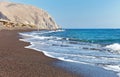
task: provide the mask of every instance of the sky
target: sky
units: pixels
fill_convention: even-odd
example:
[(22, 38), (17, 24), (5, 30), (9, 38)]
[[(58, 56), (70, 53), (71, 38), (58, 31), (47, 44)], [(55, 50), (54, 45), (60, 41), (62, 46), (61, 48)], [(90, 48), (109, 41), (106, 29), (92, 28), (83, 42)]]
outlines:
[(47, 11), (54, 19), (57, 23), (58, 24), (64, 28), (120, 28), (120, 0), (10, 0), (13, 2), (22, 3), (36, 6), (37, 7), (41, 8)]

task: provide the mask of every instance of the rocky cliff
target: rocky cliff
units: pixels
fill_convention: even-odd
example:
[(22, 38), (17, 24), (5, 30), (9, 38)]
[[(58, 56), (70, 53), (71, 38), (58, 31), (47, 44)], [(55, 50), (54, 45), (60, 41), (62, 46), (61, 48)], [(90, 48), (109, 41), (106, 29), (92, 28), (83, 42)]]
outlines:
[(21, 4), (8, 2), (0, 2), (0, 28), (7, 29), (29, 29), (27, 28), (32, 29), (39, 29), (37, 28), (42, 29), (56, 29), (60, 28), (58, 26), (49, 14), (43, 10), (30, 5)]

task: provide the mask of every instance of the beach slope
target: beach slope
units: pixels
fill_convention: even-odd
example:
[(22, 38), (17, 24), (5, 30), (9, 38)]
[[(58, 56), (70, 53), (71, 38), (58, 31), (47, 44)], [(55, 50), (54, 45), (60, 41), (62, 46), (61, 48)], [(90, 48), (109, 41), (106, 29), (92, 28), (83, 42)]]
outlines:
[(66, 71), (62, 69), (55, 67), (52, 66), (52, 62), (55, 62), (56, 60), (57, 59), (53, 59), (46, 56), (42, 53), (40, 52), (34, 51), (36, 50), (28, 49), (24, 48), (24, 47), (29, 45), (29, 43), (24, 43), (26, 42), (19, 41), (20, 35), (19, 37), (18, 32), (22, 32), (20, 31), (14, 31), (16, 30), (12, 31), (11, 31), (4, 30), (0, 31), (0, 76), (3, 77), (77, 77), (74, 74), (70, 73), (69, 73)]

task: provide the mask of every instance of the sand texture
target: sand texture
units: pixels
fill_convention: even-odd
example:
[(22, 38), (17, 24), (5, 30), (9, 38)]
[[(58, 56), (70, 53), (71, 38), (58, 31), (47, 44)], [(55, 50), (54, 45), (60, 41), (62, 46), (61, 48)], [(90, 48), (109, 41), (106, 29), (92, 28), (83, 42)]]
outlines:
[(69, 73), (66, 71), (62, 69), (52, 66), (52, 62), (56, 62), (56, 59), (50, 58), (46, 56), (42, 53), (31, 49), (27, 49), (23, 47), (29, 45), (29, 43), (27, 43), (17, 40), (21, 37), (19, 35), (18, 37), (18, 32), (21, 32), (19, 31), (8, 31), (2, 30), (4, 31), (0, 31), (0, 77), (77, 77), (74, 75), (75, 74)]

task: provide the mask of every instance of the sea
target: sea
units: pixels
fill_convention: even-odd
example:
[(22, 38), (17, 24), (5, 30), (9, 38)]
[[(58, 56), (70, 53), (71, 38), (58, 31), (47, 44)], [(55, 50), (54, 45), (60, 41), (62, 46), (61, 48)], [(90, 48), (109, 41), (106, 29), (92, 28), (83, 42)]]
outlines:
[(120, 29), (62, 29), (64, 30), (48, 31), (49, 30), (37, 31), (25, 32), (19, 33), (23, 38), (19, 40), (24, 41), (32, 43), (30, 44), (32, 45), (25, 47), (28, 48), (34, 49), (38, 51), (42, 51), (45, 55), (54, 58), (56, 58), (63, 61), (75, 63), (86, 65), (91, 65), (92, 67), (96, 66), (103, 69), (108, 70), (115, 72), (118, 77), (120, 77)]

